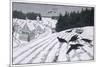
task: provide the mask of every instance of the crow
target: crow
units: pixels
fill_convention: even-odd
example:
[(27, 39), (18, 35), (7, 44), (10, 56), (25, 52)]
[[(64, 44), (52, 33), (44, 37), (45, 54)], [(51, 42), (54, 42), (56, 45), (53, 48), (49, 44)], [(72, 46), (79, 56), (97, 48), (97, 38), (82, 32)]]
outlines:
[(78, 35), (73, 35), (75, 36), (72, 36), (70, 40), (69, 41), (69, 42), (74, 41), (76, 41), (78, 39)]
[(94, 46), (91, 44), (92, 40), (83, 38), (84, 39), (80, 39), (90, 44), (90, 46)]
[(52, 13), (54, 11), (50, 11), (47, 13)]
[(58, 41), (62, 43), (65, 43), (63, 42), (68, 43), (66, 40), (61, 38), (57, 37)]
[(91, 43), (93, 41), (88, 39), (82, 38), (84, 39), (80, 39), (86, 42)]
[(68, 31), (65, 32), (68, 33), (72, 32), (72, 30), (68, 30)]
[(70, 51), (80, 49), (78, 48), (84, 46), (81, 44), (71, 44), (71, 46), (68, 50), (66, 54), (69, 54)]

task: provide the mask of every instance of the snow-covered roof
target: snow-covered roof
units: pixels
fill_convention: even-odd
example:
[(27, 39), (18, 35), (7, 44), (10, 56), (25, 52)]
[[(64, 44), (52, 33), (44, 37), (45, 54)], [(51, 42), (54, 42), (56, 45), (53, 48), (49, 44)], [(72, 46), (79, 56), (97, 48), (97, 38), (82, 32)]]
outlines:
[(26, 20), (18, 19), (17, 22), (14, 23), (16, 23), (23, 29), (30, 30), (31, 31), (35, 29), (35, 26), (36, 22), (31, 20)]

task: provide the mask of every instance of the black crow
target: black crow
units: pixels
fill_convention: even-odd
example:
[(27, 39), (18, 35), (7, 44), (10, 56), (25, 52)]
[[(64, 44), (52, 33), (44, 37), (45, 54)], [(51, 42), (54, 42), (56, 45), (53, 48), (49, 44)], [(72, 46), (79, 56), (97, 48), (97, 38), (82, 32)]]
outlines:
[(58, 41), (62, 43), (65, 42), (66, 43), (68, 42), (64, 39), (57, 37)]
[(84, 39), (80, 39), (90, 44), (90, 47), (94, 45), (91, 44), (92, 40), (83, 38)]
[(68, 50), (66, 54), (69, 54), (70, 51), (80, 49), (78, 48), (84, 46), (81, 44), (71, 44), (71, 46)]
[(52, 13), (54, 11), (50, 11), (47, 13)]
[(78, 35), (73, 35), (75, 36), (72, 36), (70, 40), (69, 39), (69, 43), (71, 41), (76, 41), (78, 39)]
[(72, 30), (68, 30), (68, 31), (65, 32), (68, 33), (72, 32)]
[(88, 39), (82, 38), (84, 39), (80, 39), (86, 42), (91, 43), (93, 41)]

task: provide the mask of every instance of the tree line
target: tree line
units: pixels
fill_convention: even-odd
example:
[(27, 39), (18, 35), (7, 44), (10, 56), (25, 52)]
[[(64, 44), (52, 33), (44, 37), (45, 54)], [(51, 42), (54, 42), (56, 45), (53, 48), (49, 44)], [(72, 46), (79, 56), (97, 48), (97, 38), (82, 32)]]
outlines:
[(36, 17), (39, 16), (41, 21), (41, 14), (32, 12), (24, 13), (21, 11), (14, 10), (12, 13), (12, 17), (15, 18), (22, 19), (26, 19), (27, 18), (31, 20), (36, 20)]
[(70, 13), (66, 12), (64, 16), (61, 14), (59, 15), (57, 24), (56, 25), (56, 31), (59, 32), (63, 30), (65, 30), (71, 28), (81, 27), (88, 26), (94, 26), (94, 8), (92, 7), (91, 9), (87, 9), (87, 7), (84, 11), (83, 8), (81, 12), (75, 12), (75, 11)]

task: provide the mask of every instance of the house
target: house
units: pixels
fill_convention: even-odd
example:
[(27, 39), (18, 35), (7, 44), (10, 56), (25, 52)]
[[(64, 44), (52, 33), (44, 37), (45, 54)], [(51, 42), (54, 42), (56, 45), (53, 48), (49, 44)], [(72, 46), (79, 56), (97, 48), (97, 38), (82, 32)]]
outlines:
[(21, 33), (19, 35), (19, 39), (25, 41), (29, 41), (37, 37), (37, 35), (39, 35), (43, 33), (44, 31), (44, 26), (42, 25), (43, 24), (35, 20), (28, 20), (24, 21), (25, 22), (21, 25), (19, 26), (23, 27), (21, 29)]
[(25, 41), (29, 41), (35, 38), (35, 34), (34, 30), (30, 29), (30, 28), (27, 23), (23, 26), (23, 27), (20, 34), (19, 35), (19, 39)]

